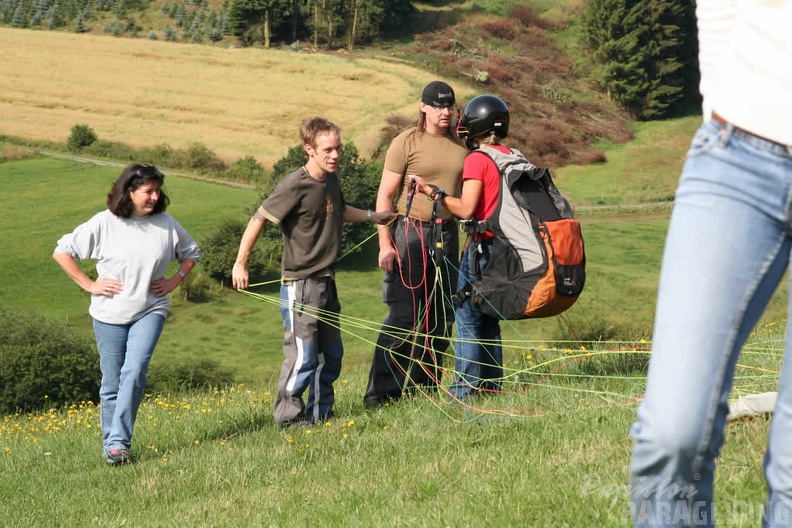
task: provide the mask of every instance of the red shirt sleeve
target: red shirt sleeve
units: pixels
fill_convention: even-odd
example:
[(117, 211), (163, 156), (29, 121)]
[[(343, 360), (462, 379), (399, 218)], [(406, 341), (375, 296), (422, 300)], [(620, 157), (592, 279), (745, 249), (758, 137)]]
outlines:
[(494, 211), (498, 202), (500, 182), (500, 177), (497, 167), (492, 159), (484, 153), (474, 151), (467, 156), (464, 163), (463, 172), (463, 186), (465, 180), (478, 180), (483, 181), (482, 194), (478, 203), (474, 211), (474, 217), (478, 220), (486, 220)]

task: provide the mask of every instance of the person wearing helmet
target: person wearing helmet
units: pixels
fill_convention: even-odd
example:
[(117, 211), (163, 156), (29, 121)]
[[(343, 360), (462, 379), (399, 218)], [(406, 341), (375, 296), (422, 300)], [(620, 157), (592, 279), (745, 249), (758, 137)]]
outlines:
[[(499, 170), (491, 157), (480, 151), (482, 147), (495, 149), (504, 153), (511, 153), (510, 149), (499, 143), (508, 135), (510, 116), (508, 108), (504, 101), (495, 95), (485, 94), (472, 98), (465, 107), (463, 115), (457, 127), (458, 136), (463, 139), (470, 152), (465, 160), (463, 168), (461, 197), (457, 198), (440, 192), (428, 182), (420, 178), (416, 178), (418, 189), (432, 199), (441, 200), (443, 206), (455, 216), (462, 219), (486, 220), (493, 213), (499, 201), (500, 178)], [(489, 393), (499, 390), (503, 376), (501, 334), (498, 319), (482, 313), (469, 297), (456, 309), (457, 340), (455, 366), (456, 377), (451, 386), (451, 392), (454, 397), (461, 399), (484, 392)], [(492, 255), (493, 236), (491, 232), (475, 233), (472, 243), (467, 246), (460, 263), (458, 285), (460, 291), (475, 280), (475, 259), (478, 259), (478, 269), (484, 269)]]
[[(454, 313), (450, 301), (457, 281), (458, 257), (458, 229), (451, 213), (414, 191), (411, 175), (419, 175), (427, 182), (447, 190), (452, 196), (459, 196), (463, 163), (468, 152), (455, 135), (452, 125), (455, 95), (451, 86), (441, 81), (434, 81), (425, 86), (419, 106), (419, 117), (415, 124), (395, 137), (387, 151), (376, 203), (377, 211), (392, 210), (398, 211), (398, 220), (388, 229), (379, 229), (379, 266), (384, 270), (383, 299), (389, 310), (376, 343), (364, 403), (366, 407), (373, 408), (401, 397), (404, 390), (412, 391), (420, 387), (432, 389), (440, 385), (442, 354), (448, 349)], [(435, 223), (435, 214), (442, 223)]]

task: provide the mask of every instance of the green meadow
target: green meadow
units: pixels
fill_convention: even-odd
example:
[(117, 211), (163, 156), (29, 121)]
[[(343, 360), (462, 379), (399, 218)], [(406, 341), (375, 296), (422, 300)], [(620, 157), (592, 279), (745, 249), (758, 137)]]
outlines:
[[(362, 401), (374, 339), (386, 311), (379, 298), (381, 275), (369, 250), (347, 258), (360, 260), (338, 274), (346, 349), (345, 366), (337, 386), (337, 419), (313, 428), (279, 431), (271, 419), (272, 396), (281, 356), (281, 323), (273, 286), (260, 288), (258, 297), (215, 287), (208, 302), (190, 303), (175, 296), (173, 308), (150, 369), (169, 361), (210, 358), (235, 371), (238, 385), (188, 394), (149, 394), (140, 410), (133, 449), (137, 465), (110, 469), (101, 460), (98, 410), (91, 402), (40, 413), (4, 417), (0, 423), (0, 516), (3, 526), (160, 526), (227, 527), (304, 525), (317, 526), (614, 526), (629, 526), (627, 475), (631, 444), (628, 431), (642, 393), (660, 261), (673, 192), (689, 138), (701, 118), (690, 118), (637, 125), (635, 142), (602, 146), (609, 161), (595, 166), (567, 167), (554, 172), (555, 181), (577, 208), (587, 245), (587, 286), (578, 303), (564, 315), (546, 320), (503, 322), (506, 378), (504, 393), (464, 405), (454, 402), (442, 391), (413, 397), (374, 411), (364, 411)], [(73, 331), (89, 333), (88, 297), (62, 273), (51, 257), (57, 238), (104, 207), (104, 196), (120, 169), (56, 159), (36, 158), (0, 163), (0, 270), (0, 304), (65, 321)], [(731, 525), (757, 525), (764, 494), (762, 458), (769, 422), (762, 418), (730, 424), (717, 476), (717, 497), (726, 508), (743, 500), (744, 509), (729, 512)], [(173, 176), (166, 179), (172, 213), (200, 242), (225, 218), (244, 218), (257, 192)], [(736, 394), (773, 389), (783, 341), (785, 287), (777, 296), (742, 357)], [(446, 380), (452, 375), (448, 356)]]

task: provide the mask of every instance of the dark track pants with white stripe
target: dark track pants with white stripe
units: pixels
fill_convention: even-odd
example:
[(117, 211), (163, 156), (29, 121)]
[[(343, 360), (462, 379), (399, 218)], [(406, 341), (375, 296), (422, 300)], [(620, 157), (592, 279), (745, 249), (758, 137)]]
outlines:
[[(278, 382), (274, 413), (275, 420), (280, 426), (303, 420), (314, 423), (331, 417), (333, 412), (334, 396), (333, 382), (339, 377), (342, 363), (343, 349), (339, 326), (340, 305), (334, 279), (330, 276), (293, 281), (289, 284), (282, 284), (280, 292), (280, 308), (284, 323), (284, 358)], [(303, 400), (303, 393), (308, 390), (307, 404)]]

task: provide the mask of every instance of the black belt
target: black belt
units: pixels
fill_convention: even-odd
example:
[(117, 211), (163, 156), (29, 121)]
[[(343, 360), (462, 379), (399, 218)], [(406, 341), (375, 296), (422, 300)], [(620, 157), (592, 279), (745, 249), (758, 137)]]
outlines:
[[(418, 224), (425, 225), (429, 225), (435, 222), (431, 220), (422, 220), (411, 217), (409, 217), (410, 222), (411, 221)], [(450, 226), (457, 223), (455, 220), (443, 220), (442, 222), (443, 226)], [(409, 218), (400, 214), (397, 220), (399, 222), (405, 222)]]

